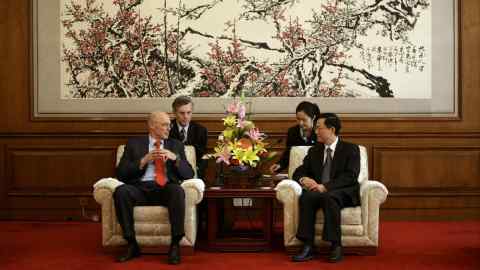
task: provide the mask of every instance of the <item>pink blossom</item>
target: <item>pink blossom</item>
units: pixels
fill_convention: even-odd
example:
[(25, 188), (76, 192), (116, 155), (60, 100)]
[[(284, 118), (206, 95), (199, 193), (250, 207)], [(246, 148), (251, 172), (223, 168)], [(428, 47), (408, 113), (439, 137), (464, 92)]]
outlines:
[(244, 121), (241, 119), (239, 119), (237, 126), (239, 128), (244, 128), (246, 123), (246, 121)]
[(227, 108), (227, 112), (230, 113), (235, 113), (239, 112), (239, 106), (238, 102), (234, 102), (234, 103), (229, 104)]
[(245, 118), (246, 114), (246, 109), (244, 104), (240, 104), (240, 105), (238, 109), (238, 115), (239, 119), (243, 120)]
[(201, 91), (203, 92), (199, 92), (199, 96), (202, 97), (209, 97), (210, 95), (208, 91)]
[(264, 133), (261, 133), (258, 128), (253, 128), (248, 131), (248, 135), (252, 140), (257, 141), (263, 137), (264, 135)]

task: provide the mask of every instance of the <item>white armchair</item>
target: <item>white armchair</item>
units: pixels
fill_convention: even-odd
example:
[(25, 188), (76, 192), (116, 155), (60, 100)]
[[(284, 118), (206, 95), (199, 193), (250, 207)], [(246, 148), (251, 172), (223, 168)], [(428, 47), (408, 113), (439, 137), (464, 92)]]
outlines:
[[(365, 147), (360, 146), (360, 160), (361, 166), (358, 180), (360, 184), (360, 188), (361, 206), (344, 208), (341, 212), (341, 221), (342, 243), (346, 252), (352, 252), (364, 254), (375, 254), (378, 246), (379, 211), (381, 205), (386, 199), (388, 191), (382, 183), (368, 179), (368, 159)], [(295, 252), (303, 243), (296, 238), (296, 234), (299, 220), (299, 208), (298, 203), (302, 190), (301, 186), (294, 180), (283, 180), (275, 187), (277, 199), (283, 204), (284, 214), (284, 244), (288, 252)], [(302, 164), (310, 146), (297, 146), (292, 148), (290, 158), (288, 172), (289, 178), (291, 179), (296, 168)], [(323, 212), (320, 208), (317, 213), (315, 228), (315, 245), (319, 247), (328, 245), (321, 238), (323, 227)]]
[[(167, 208), (162, 206), (139, 206), (134, 208), (134, 214), (136, 237), (140, 246), (145, 247), (169, 246), (171, 240), (170, 227)], [(94, 189), (93, 194), (96, 201), (101, 205), (102, 219), (102, 242), (103, 246), (117, 246), (127, 244), (122, 235), (122, 231), (117, 219), (112, 196), (116, 188), (123, 183), (113, 178), (104, 178), (97, 181), (94, 185)], [(199, 179), (190, 179), (183, 182), (181, 185), (185, 191), (186, 208), (185, 211), (185, 235), (179, 245), (193, 248), (196, 239), (197, 231), (197, 218), (196, 205), (202, 200), (205, 187), (204, 182)], [(196, 163), (195, 150), (193, 146), (185, 146), (185, 151), (187, 159), (194, 169)], [(124, 151), (124, 145), (120, 145), (117, 150), (117, 166)]]

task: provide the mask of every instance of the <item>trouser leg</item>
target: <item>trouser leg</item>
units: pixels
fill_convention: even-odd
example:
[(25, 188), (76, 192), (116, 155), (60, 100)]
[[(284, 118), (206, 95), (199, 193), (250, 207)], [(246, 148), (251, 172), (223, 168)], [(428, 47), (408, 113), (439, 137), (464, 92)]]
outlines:
[(308, 244), (312, 245), (314, 243), (315, 227), (316, 212), (318, 208), (318, 200), (316, 199), (317, 195), (316, 192), (309, 191), (304, 189), (299, 199), (299, 223), (297, 233), (297, 238)]
[(133, 210), (136, 205), (145, 201), (145, 196), (141, 190), (134, 186), (125, 184), (117, 187), (113, 195), (117, 219), (121, 227), (123, 232), (123, 236), (126, 240), (130, 242), (135, 241), (135, 232), (134, 225)]
[(167, 184), (165, 187), (158, 191), (159, 193), (156, 199), (158, 199), (160, 204), (167, 207), (169, 215), (169, 220), (171, 225), (171, 229), (172, 241), (180, 241), (185, 234), (184, 230), (185, 214), (185, 193), (183, 189), (180, 185), (174, 184)]
[(316, 214), (317, 210), (321, 208), (324, 214), (324, 226), (322, 235), (322, 239), (326, 241), (341, 243), (341, 215), (340, 215), (342, 207), (341, 203), (330, 194), (304, 190), (299, 200), (300, 215), (299, 216), (299, 225), (297, 233), (297, 238), (309, 244), (313, 244), (315, 233), (315, 228)]
[(341, 243), (341, 208), (339, 204), (335, 198), (331, 196), (327, 193), (324, 193), (322, 203), (322, 207), (324, 215), (324, 227), (322, 237), (323, 240), (332, 242), (333, 243)]

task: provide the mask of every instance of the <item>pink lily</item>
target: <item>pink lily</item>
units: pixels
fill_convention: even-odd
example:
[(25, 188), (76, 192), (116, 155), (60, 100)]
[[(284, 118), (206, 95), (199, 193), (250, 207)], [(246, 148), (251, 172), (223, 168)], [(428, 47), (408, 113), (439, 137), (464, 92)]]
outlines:
[(252, 140), (257, 141), (263, 137), (264, 133), (261, 133), (258, 128), (253, 128), (248, 131), (248, 135)]

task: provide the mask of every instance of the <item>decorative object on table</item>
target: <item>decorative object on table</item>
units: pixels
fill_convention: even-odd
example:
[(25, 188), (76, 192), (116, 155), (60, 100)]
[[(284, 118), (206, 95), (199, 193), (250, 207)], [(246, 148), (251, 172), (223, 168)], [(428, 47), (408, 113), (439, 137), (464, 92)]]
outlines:
[(217, 166), (217, 170), (216, 185), (222, 185), (239, 188), (244, 188), (258, 185), (262, 175), (261, 171), (263, 163), (272, 159), (276, 154), (276, 152), (271, 152), (267, 150), (267, 144), (265, 141), (266, 135), (259, 130), (252, 121), (248, 120), (248, 116), (243, 94), (240, 99), (228, 105), (226, 112), (226, 116), (223, 120), (223, 124), (225, 128), (219, 136), (214, 152), (210, 157), (216, 158)]

